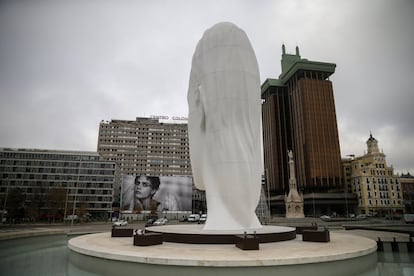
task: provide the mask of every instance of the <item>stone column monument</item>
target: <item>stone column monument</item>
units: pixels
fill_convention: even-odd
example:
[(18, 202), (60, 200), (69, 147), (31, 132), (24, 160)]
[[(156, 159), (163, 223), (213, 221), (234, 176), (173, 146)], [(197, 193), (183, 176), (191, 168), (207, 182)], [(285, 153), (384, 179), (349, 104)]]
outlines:
[(198, 43), (193, 57), (188, 94), (189, 118), (188, 127), (191, 163), (195, 187), (206, 191), (208, 215), (204, 230), (242, 230), (262, 228), (255, 212), (260, 196), (261, 182), (261, 174), (263, 170), (261, 151), (262, 138), (261, 133), (261, 113), (260, 80), (258, 66), (254, 51), (245, 32), (232, 23), (218, 23), (206, 31)]
[(303, 201), (303, 195), (298, 193), (297, 188), (297, 184), (295, 174), (295, 169), (293, 157), (293, 153), (290, 149), (288, 152), (290, 175), (289, 184), (289, 193), (286, 197), (286, 194), (285, 196), (286, 218), (304, 218)]

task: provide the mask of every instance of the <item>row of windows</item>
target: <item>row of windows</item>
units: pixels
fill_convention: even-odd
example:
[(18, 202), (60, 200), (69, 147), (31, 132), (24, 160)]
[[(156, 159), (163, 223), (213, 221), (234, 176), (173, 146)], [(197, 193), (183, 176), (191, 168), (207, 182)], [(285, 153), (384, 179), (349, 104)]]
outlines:
[(97, 183), (89, 184), (73, 182), (74, 183), (66, 182), (68, 183), (56, 182), (44, 182), (40, 183), (29, 182), (11, 181), (11, 182), (1, 186), (1, 192), (5, 192), (8, 189), (19, 188), (24, 189), (28, 189), (28, 193), (46, 193), (52, 189), (57, 188), (61, 188), (65, 189), (67, 188), (71, 191), (68, 193), (74, 193), (76, 192), (69, 189), (71, 188), (75, 189), (80, 188), (89, 190), (89, 194), (112, 194), (113, 184), (111, 183)]
[(101, 137), (124, 137), (128, 138), (135, 137), (141, 137), (145, 139), (146, 138), (150, 136), (162, 137), (166, 137), (166, 138), (170, 137), (183, 136), (181, 137), (187, 136), (187, 131), (185, 130), (181, 130), (181, 131), (174, 129), (169, 130), (165, 130), (159, 129), (161, 130), (138, 131), (125, 131), (124, 129), (114, 130), (108, 130), (102, 129), (99, 133)]
[(125, 167), (127, 168), (121, 168), (122, 174), (139, 175), (143, 174), (150, 175), (171, 176), (183, 175), (187, 176), (191, 176), (193, 174), (192, 173), (190, 169), (178, 169), (170, 168), (172, 169), (162, 168), (153, 168), (155, 167), (148, 168), (142, 169), (144, 168), (131, 168)]
[(132, 125), (120, 124), (118, 125), (111, 122), (110, 124), (102, 124), (100, 125), (102, 130), (113, 131), (118, 131), (118, 130), (131, 132), (150, 131), (152, 132), (157, 131), (165, 131), (182, 132), (186, 132), (187, 130), (187, 125), (185, 124), (165, 124), (161, 123), (157, 124), (148, 124), (142, 122), (138, 124), (134, 121), (125, 121), (122, 123), (131, 123), (136, 125), (130, 126)]
[(398, 184), (394, 184), (386, 185), (389, 183), (385, 182), (387, 181), (379, 183), (378, 186), (375, 184), (374, 184), (371, 186), (367, 179), (367, 188), (369, 191), (372, 186), (374, 190), (377, 190), (377, 187), (378, 187), (379, 190), (388, 190), (389, 187), (391, 187), (391, 190), (394, 190), (394, 186), (398, 192), (400, 190), (400, 186)]
[(168, 137), (170, 138), (164, 138), (156, 136), (142, 137), (120, 137), (118, 136), (114, 137), (110, 137), (100, 138), (99, 141), (101, 143), (105, 143), (126, 144), (145, 144), (150, 143), (151, 140), (154, 144), (154, 140), (155, 141), (161, 144), (169, 144), (176, 143), (177, 141), (185, 143), (188, 143), (188, 139), (186, 137), (180, 136), (176, 138)]
[[(121, 157), (117, 155), (113, 154), (106, 154), (106, 158), (108, 158), (108, 160), (116, 161), (120, 167), (126, 164), (133, 164), (139, 166), (145, 165), (148, 163), (157, 163), (174, 164), (179, 163), (186, 164), (190, 164), (190, 159), (188, 158), (184, 158), (187, 156), (179, 156), (175, 155), (169, 156), (148, 156), (144, 159), (136, 159), (124, 157)], [(146, 159), (148, 158), (152, 158), (150, 159)]]
[(144, 150), (129, 149), (115, 148), (111, 147), (105, 148), (107, 146), (100, 146), (99, 150), (101, 153), (104, 152), (114, 152), (119, 156), (140, 157), (144, 157), (149, 155), (147, 154), (161, 154), (161, 156), (167, 155), (184, 154), (188, 156), (189, 154), (189, 148), (187, 147), (168, 147), (168, 149), (165, 149), (157, 147), (152, 146), (154, 147), (149, 146)]
[(2, 173), (4, 174), (0, 174), (0, 179), (4, 180), (8, 179), (9, 180), (14, 180), (18, 179), (27, 180), (70, 180), (91, 181), (113, 182), (113, 177), (89, 175), (71, 175), (49, 174), (20, 174), (6, 173)]
[[(375, 179), (377, 178), (372, 178), (372, 183), (377, 184), (388, 184), (388, 182), (387, 178), (381, 178)], [(393, 180), (391, 177), (389, 180), (389, 184), (394, 184), (394, 181), (397, 186), (399, 183), (398, 178), (396, 178)], [(361, 178), (359, 177), (353, 179), (352, 184), (358, 184), (358, 186), (361, 182)], [(368, 178), (365, 178), (367, 184), (370, 184), (371, 182), (370, 178), (366, 177)], [(375, 188), (375, 185), (374, 186)]]
[[(74, 195), (77, 194), (76, 195), (80, 194), (85, 195), (84, 199), (90, 201), (111, 201), (112, 199), (112, 190), (102, 190), (102, 191), (75, 189), (70, 189), (67, 191), (68, 195), (68, 200), (73, 200)], [(33, 196), (38, 197), (42, 195), (42, 194), (45, 196), (50, 193), (53, 189), (38, 188), (34, 188), (28, 187), (29, 188), (21, 187), (20, 187), (25, 194), (26, 195), (26, 199), (28, 200), (32, 199)], [(7, 189), (1, 188), (1, 193), (5, 193)]]
[(79, 167), (83, 168), (87, 168), (108, 169), (113, 169), (115, 165), (111, 163), (105, 162), (88, 163), (82, 162), (76, 162), (54, 161), (50, 161), (30, 160), (26, 160), (6, 159), (0, 159), (0, 165), (18, 166), (49, 167), (77, 168)]
[[(380, 197), (381, 198), (389, 198), (389, 193), (387, 192), (381, 192), (379, 193)], [(395, 195), (397, 195), (397, 198), (400, 198), (400, 194), (399, 192), (396, 194), (393, 192), (392, 191), (392, 196), (394, 199)], [(373, 197), (371, 196), (371, 192), (368, 192), (368, 198), (369, 198)], [(377, 195), (377, 192), (374, 192), (374, 196), (376, 199)]]
[(145, 132), (137, 131), (127, 131), (123, 129), (115, 130), (108, 130), (102, 129), (100, 132), (100, 136), (108, 136), (115, 137), (113, 136), (130, 138), (133, 137), (140, 137), (145, 138), (149, 136), (168, 137), (173, 136), (186, 136), (188, 131), (184, 130), (183, 130), (179, 132), (175, 130), (166, 130), (162, 129), (158, 130), (150, 130)]
[[(380, 204), (382, 205), (389, 206), (391, 201), (388, 199), (383, 199), (385, 200), (380, 200)], [(401, 201), (399, 200), (394, 200), (392, 201), (393, 205), (398, 205), (396, 204), (400, 205), (401, 203)], [(371, 206), (373, 206), (373, 203), (374, 201), (370, 199), (368, 201), (368, 205)], [(378, 200), (375, 200), (375, 205), (378, 205)], [(362, 204), (362, 199), (360, 202), (361, 206)]]
[[(384, 176), (386, 175), (390, 176), (394, 175), (392, 173), (392, 171), (388, 171), (388, 174), (386, 171), (382, 170), (371, 170), (371, 175), (380, 175)], [(366, 173), (366, 171), (363, 171), (363, 173)]]
[[(103, 175), (114, 175), (114, 170), (89, 169), (83, 169), (79, 170), (78, 168), (70, 169), (59, 168), (51, 167), (22, 167), (0, 166), (0, 172), (4, 172), (9, 173), (13, 172), (18, 173), (29, 173), (52, 174), (62, 174), (60, 175), (74, 174)], [(3, 177), (7, 177), (7, 174), (3, 174)], [(1, 178), (1, 173), (0, 176)]]
[[(83, 202), (87, 203), (89, 202), (106, 203), (111, 204), (113, 199), (112, 196), (112, 191), (109, 191), (105, 194), (88, 194), (81, 190), (69, 189), (65, 200), (67, 203), (72, 202), (76, 199), (76, 202)], [(36, 190), (31, 188), (19, 187), (26, 196), (26, 201), (30, 201), (42, 199), (47, 201), (47, 198), (52, 189), (45, 189), (41, 191)], [(3, 193), (2, 197), (6, 191), (4, 188), (0, 188), (0, 193)]]
[(146, 130), (159, 130), (175, 128), (175, 129), (180, 128), (187, 128), (187, 124), (178, 124), (164, 123), (160, 122), (156, 119), (148, 118), (137, 118), (137, 121), (120, 120), (116, 120), (101, 122), (100, 127), (108, 129), (120, 129), (118, 128), (133, 130), (133, 129)]
[(0, 158), (4, 158), (25, 159), (48, 160), (63, 160), (80, 161), (78, 160), (87, 161), (92, 161), (99, 160), (99, 155), (87, 156), (89, 155), (81, 155), (51, 154), (22, 152), (12, 152), (3, 151), (1, 152), (0, 153)]
[(57, 187), (81, 187), (93, 189), (112, 189), (113, 185), (113, 181), (104, 183), (105, 182), (79, 182), (75, 181), (71, 182), (44, 181), (36, 181), (14, 180), (6, 180), (2, 179), (0, 183), (1, 184), (1, 188), (5, 190), (9, 187), (32, 187), (36, 189), (43, 189)]
[(157, 163), (153, 164), (149, 163), (142, 164), (128, 163), (121, 163), (121, 169), (130, 168), (138, 168), (136, 169), (143, 168), (150, 168), (148, 167), (163, 168), (167, 169), (170, 168), (186, 168), (190, 169), (191, 168), (190, 164), (186, 165), (187, 164), (161, 164)]

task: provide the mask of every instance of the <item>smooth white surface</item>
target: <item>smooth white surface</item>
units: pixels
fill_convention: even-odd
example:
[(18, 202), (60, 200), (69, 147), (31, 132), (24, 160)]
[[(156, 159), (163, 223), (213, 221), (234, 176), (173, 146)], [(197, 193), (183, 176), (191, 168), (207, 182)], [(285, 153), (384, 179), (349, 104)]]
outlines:
[(189, 114), (188, 130), (189, 136), (190, 156), (194, 181), (197, 188), (206, 190), (208, 216), (204, 229), (209, 230), (238, 230), (260, 228), (261, 224), (254, 213), (260, 197), (260, 182), (263, 169), (261, 153), (261, 114), (260, 81), (258, 66), (254, 51), (244, 31), (231, 23), (219, 23), (206, 31), (198, 44), (193, 57), (188, 94)]
[(295, 240), (281, 242), (260, 244), (260, 250), (245, 251), (238, 248), (234, 245), (210, 245), (167, 243), (147, 247), (133, 246), (133, 238), (111, 238), (111, 233), (103, 233), (79, 236), (68, 241), (68, 245), (71, 250), (83, 254), (100, 258), (140, 263), (185, 266), (216, 267), (237, 267), (294, 265), (299, 264), (318, 263), (350, 259), (370, 254), (376, 251), (376, 242), (370, 239), (341, 233), (330, 232), (331, 242), (326, 243), (308, 242), (303, 242), (299, 234)]

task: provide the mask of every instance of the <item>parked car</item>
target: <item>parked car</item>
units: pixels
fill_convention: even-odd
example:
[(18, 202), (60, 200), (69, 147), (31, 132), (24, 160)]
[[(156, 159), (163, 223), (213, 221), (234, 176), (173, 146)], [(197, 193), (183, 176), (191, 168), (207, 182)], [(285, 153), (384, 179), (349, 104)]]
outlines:
[(327, 215), (324, 215), (320, 216), (320, 219), (324, 220), (328, 220), (332, 218), (331, 217)]
[(64, 219), (67, 221), (72, 221), (70, 220), (78, 221), (78, 216), (76, 215), (69, 215)]
[(168, 219), (166, 218), (161, 218), (157, 220), (152, 224), (156, 226), (162, 225), (165, 225), (168, 221)]
[(200, 215), (198, 214), (191, 214), (188, 218), (188, 222), (198, 222), (200, 218)]
[(414, 214), (404, 214), (403, 218), (404, 220), (404, 222), (409, 223), (414, 223)]
[(365, 214), (360, 214), (355, 217), (358, 219), (366, 219), (367, 217), (367, 215)]
[(185, 216), (183, 216), (180, 220), (179, 218), (179, 222), (185, 222), (189, 219)]
[(115, 226), (127, 226), (128, 222), (127, 224), (127, 221), (123, 220), (119, 220), (117, 221), (116, 221), (112, 224)]
[(147, 221), (145, 226), (148, 227), (154, 225), (154, 222), (158, 219), (156, 218), (149, 218)]
[(200, 224), (204, 224), (206, 222), (207, 218), (207, 214), (202, 214), (198, 222)]

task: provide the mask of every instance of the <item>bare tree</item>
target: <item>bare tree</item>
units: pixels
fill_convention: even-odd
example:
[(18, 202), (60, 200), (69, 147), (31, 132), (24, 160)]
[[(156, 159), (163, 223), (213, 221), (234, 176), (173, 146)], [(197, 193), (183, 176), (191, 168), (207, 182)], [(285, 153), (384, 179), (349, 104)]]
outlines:
[(50, 190), (48, 194), (48, 201), (49, 215), (49, 219), (52, 218), (54, 222), (57, 217), (62, 217), (63, 211), (65, 207), (66, 194), (67, 192), (65, 188), (61, 187), (57, 188), (55, 188)]

